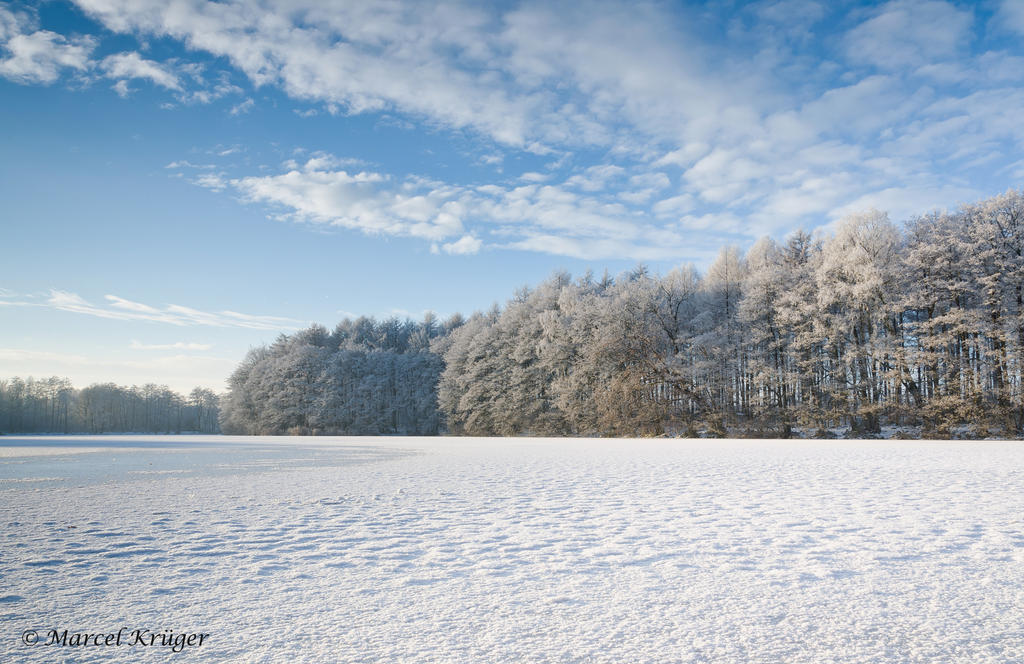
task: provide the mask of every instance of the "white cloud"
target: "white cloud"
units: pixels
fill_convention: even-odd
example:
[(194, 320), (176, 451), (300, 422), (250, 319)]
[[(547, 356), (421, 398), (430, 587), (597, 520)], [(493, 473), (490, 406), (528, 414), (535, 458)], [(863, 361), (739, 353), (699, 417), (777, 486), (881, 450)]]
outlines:
[(639, 246), (624, 240), (592, 238), (577, 238), (551, 234), (536, 234), (507, 244), (506, 248), (565, 256), (584, 260), (607, 259), (620, 259), (627, 258), (640, 261), (653, 260), (675, 260), (692, 256), (691, 250), (677, 246)]
[[(128, 51), (109, 55), (97, 61), (91, 57), (99, 42), (94, 36), (66, 36), (47, 30), (37, 29), (38, 19), (34, 12), (14, 12), (0, 6), (0, 77), (24, 84), (52, 84), (68, 71), (75, 73), (77, 83), (88, 85), (100, 77), (115, 80), (111, 87), (121, 98), (127, 98), (133, 91), (128, 81), (144, 80), (175, 93), (177, 101), (185, 103), (207, 103), (224, 96), (242, 91), (219, 75), (214, 82), (207, 82), (202, 74), (203, 67), (194, 63), (160, 62), (144, 58), (138, 52)], [(186, 91), (182, 76), (192, 78), (193, 86)]]
[(229, 112), (230, 115), (235, 116), (247, 113), (256, 105), (252, 98), (248, 98), (241, 102), (233, 106)]
[(640, 188), (649, 188), (659, 190), (669, 186), (670, 182), (668, 176), (660, 172), (652, 172), (634, 175), (629, 178), (629, 182), (630, 186)]
[(202, 74), (203, 68), (197, 65), (180, 65), (181, 72), (189, 72), (197, 87), (190, 87), (185, 91), (176, 95), (179, 102), (189, 104), (209, 104), (219, 99), (233, 95), (241, 95), (243, 90), (229, 80), (229, 74), (224, 71), (217, 72), (212, 81)]
[(116, 320), (131, 320), (157, 322), (179, 326), (203, 325), (217, 327), (232, 327), (265, 330), (288, 330), (301, 328), (302, 322), (294, 319), (273, 316), (251, 315), (227, 310), (216, 312), (207, 312), (188, 307), (173, 304), (157, 307), (130, 300), (114, 295), (105, 295), (106, 304), (93, 304), (75, 293), (54, 289), (43, 299), (4, 303), (44, 307), (69, 312)]
[(690, 167), (709, 152), (711, 148), (707, 143), (699, 142), (694, 143), (688, 143), (682, 147), (671, 151), (663, 155), (655, 160), (652, 165), (656, 167), (677, 166), (685, 169)]
[(469, 235), (466, 235), (454, 242), (442, 244), (442, 250), (449, 254), (462, 255), (474, 254), (479, 252), (482, 246), (482, 241)]
[[(737, 121), (756, 117), (731, 100), (733, 87), (757, 94), (762, 77), (738, 65), (729, 72), (739, 79), (728, 83), (708, 63), (716, 53), (706, 48), (697, 28), (666, 8), (648, 4), (603, 3), (600, 8), (527, 4), (502, 13), (499, 9), (468, 4), (349, 3), (300, 0), (253, 5), (243, 1), (170, 3), (153, 0), (77, 0), (79, 7), (114, 31), (179, 39), (193, 49), (226, 58), (257, 86), (278, 85), (295, 99), (321, 103), (329, 109), (349, 113), (395, 111), (450, 128), (469, 128), (495, 141), (543, 154), (556, 145), (600, 145), (631, 153), (646, 136), (677, 140), (682, 132), (705, 138)], [(615, 127), (622, 119), (633, 127)], [(548, 84), (558, 81), (557, 92)]]
[(697, 203), (693, 195), (687, 193), (666, 198), (659, 201), (652, 206), (652, 210), (655, 215), (661, 218), (676, 216), (692, 211), (696, 207)]
[(125, 98), (129, 97), (132, 91), (129, 86), (127, 80), (119, 80), (111, 87), (120, 97)]
[(890, 218), (896, 221), (902, 221), (937, 209), (942, 210), (954, 207), (958, 204), (981, 198), (983, 193), (971, 188), (954, 186), (937, 186), (924, 184), (917, 187), (889, 187), (870, 192), (832, 210), (829, 215), (833, 221), (854, 213), (873, 208), (888, 212)]
[(95, 39), (88, 37), (67, 38), (59, 34), (46, 30), (35, 30), (32, 19), (23, 14), (15, 13), (0, 6), (0, 76), (21, 83), (49, 84), (57, 80), (63, 70), (86, 71), (90, 66), (90, 55), (96, 45)]
[(369, 171), (350, 172), (343, 170), (333, 170), (334, 163), (327, 157), (314, 157), (300, 167), (279, 175), (245, 177), (231, 180), (230, 185), (247, 201), (267, 204), (287, 209), (286, 216), (293, 219), (359, 230), (371, 234), (410, 236), (438, 240), (462, 231), (461, 206), (452, 198), (453, 191), (443, 187), (431, 189), (429, 184), (410, 179), (400, 183), (391, 183), (387, 176)]
[(752, 215), (750, 222), (762, 233), (776, 233), (787, 226), (790, 220), (817, 216), (819, 219), (846, 199), (861, 186), (855, 176), (849, 173), (840, 172), (818, 177), (806, 177), (791, 185), (779, 188), (767, 196), (760, 208)]
[(846, 38), (846, 54), (852, 61), (869, 64), (890, 70), (916, 68), (941, 60), (957, 56), (966, 44), (973, 21), (972, 13), (944, 0), (893, 0), (882, 7), (878, 13), (849, 32)]
[(1016, 32), (1021, 35), (1024, 35), (1024, 4), (1018, 0), (1002, 0), (995, 17), (994, 22), (999, 26)]
[(887, 75), (872, 75), (845, 86), (828, 89), (815, 99), (796, 110), (792, 116), (795, 126), (806, 133), (794, 137), (794, 143), (806, 144), (814, 141), (816, 136), (833, 133), (852, 135), (860, 139), (867, 138), (881, 129), (893, 126), (906, 115), (906, 109), (902, 106), (906, 97), (901, 88), (901, 84), (895, 77)]
[[(721, 119), (729, 115), (731, 93), (721, 78), (714, 75), (707, 64), (715, 55), (700, 36), (696, 21), (658, 5), (643, 3), (602, 3), (598, 9), (590, 5), (523, 4), (505, 15), (502, 40), (511, 51), (503, 67), (523, 86), (534, 90), (554, 83), (565, 93), (534, 123), (546, 143), (610, 145), (626, 153), (643, 149), (648, 137), (676, 141), (706, 137), (723, 126)], [(756, 78), (737, 70), (732, 84), (754, 95), (760, 87)]]
[(215, 151), (211, 151), (220, 157), (228, 156), (239, 153), (243, 151), (243, 147), (236, 145), (228, 147), (218, 147)]
[(644, 173), (632, 176), (628, 180), (629, 189), (619, 192), (617, 197), (621, 200), (634, 205), (643, 205), (653, 198), (663, 189), (671, 185), (668, 176), (660, 172), (654, 173)]
[(191, 342), (177, 342), (166, 344), (145, 344), (136, 340), (132, 340), (129, 347), (133, 350), (179, 350), (206, 351), (212, 349), (213, 345)]
[[(270, 0), (255, 4), (241, 0), (75, 0), (80, 7), (111, 30), (145, 39), (168, 38), (234, 68), (205, 76), (200, 66), (136, 59), (122, 68), (174, 91), (178, 101), (203, 101), (241, 92), (230, 80), (244, 74), (253, 87), (275, 86), (308, 112), (377, 114), (380, 123), (451, 131), (475, 141), (468, 158), (507, 172), (496, 182), (430, 182), (357, 164), (340, 164), (319, 156), (288, 166), (286, 172), (203, 172), (194, 182), (276, 210), (284, 218), (382, 235), (420, 238), (441, 250), (469, 237), (488, 245), (567, 254), (621, 252), (623, 257), (690, 251), (684, 238), (691, 227), (724, 228), (743, 235), (821, 223), (849, 205), (882, 190), (914, 200), (930, 178), (937, 196), (962, 190), (978, 165), (1018, 162), (1024, 135), (1015, 113), (1021, 107), (1022, 59), (1013, 45), (985, 47), (972, 4), (930, 0), (900, 0), (864, 7), (810, 0), (768, 0), (745, 3), (655, 3), (602, 2), (599, 6), (526, 2), (516, 5), (328, 2), (317, 0)], [(2, 35), (42, 34), (49, 54), (92, 43), (39, 31), (8, 12), (0, 14)], [(996, 20), (1024, 30), (1020, 2), (999, 4)], [(41, 56), (38, 81), (77, 67)], [(251, 90), (228, 113), (251, 109)], [(541, 169), (535, 156), (548, 154), (550, 163)], [(127, 78), (121, 78), (118, 93), (128, 94)], [(79, 66), (89, 69), (87, 48)]]
[(584, 173), (572, 176), (564, 183), (569, 187), (577, 188), (587, 192), (595, 192), (607, 189), (612, 181), (624, 176), (626, 172), (623, 167), (612, 164), (604, 164), (587, 168)]
[(747, 226), (744, 220), (734, 214), (726, 212), (727, 213), (711, 213), (700, 215), (691, 214), (682, 216), (675, 226), (689, 232), (702, 231), (706, 242), (709, 241), (714, 242), (715, 233), (725, 233), (736, 234), (743, 233)]
[(492, 153), (481, 156), (479, 160), (483, 164), (495, 166), (500, 165), (504, 159), (504, 155), (500, 153)]
[[(192, 48), (227, 58), (256, 85), (278, 84), (293, 97), (337, 106), (347, 112), (381, 111), (393, 107), (458, 128), (473, 128), (507, 144), (527, 144), (526, 118), (537, 101), (530, 95), (510, 95), (485, 71), (476, 73), (456, 63), (488, 63), (494, 49), (479, 39), (480, 30), (491, 20), (487, 13), (468, 6), (420, 5), (414, 9), (400, 5), (305, 2), (298, 5), (257, 7), (248, 2), (190, 3), (188, 7), (149, 0), (78, 0), (78, 6), (113, 30), (147, 35), (168, 36), (188, 42)], [(299, 13), (305, 16), (301, 26), (282, 19)]]
[(175, 170), (187, 168), (205, 170), (216, 168), (216, 166), (211, 164), (195, 164), (187, 160), (176, 160), (167, 164), (164, 168), (169, 169), (175, 169)]
[(221, 174), (209, 173), (207, 174), (200, 175), (193, 180), (194, 183), (205, 188), (215, 191), (222, 191), (226, 189), (228, 185), (224, 178)]
[(811, 0), (770, 0), (762, 2), (755, 3), (750, 7), (762, 21), (777, 26), (788, 26), (796, 32), (802, 32), (825, 16), (825, 10), (821, 3)]
[[(580, 192), (582, 188), (597, 189), (596, 183), (612, 178), (626, 183), (623, 168), (607, 166), (589, 169), (561, 183), (539, 184), (464, 186), (410, 176), (401, 179), (370, 171), (349, 171), (337, 167), (349, 161), (320, 153), (303, 164), (287, 161), (285, 173), (229, 179), (211, 176), (210, 189), (230, 188), (246, 201), (268, 206), (279, 219), (350, 229), (373, 235), (413, 237), (430, 241), (434, 253), (466, 254), (479, 252), (489, 234), (499, 247), (529, 249), (538, 246), (538, 237), (549, 238), (556, 234), (573, 242), (550, 244), (543, 249), (548, 253), (558, 253), (557, 247), (564, 245), (573, 257), (592, 247), (606, 257), (613, 245), (623, 258), (644, 259), (655, 254), (686, 254), (684, 238), (658, 227), (653, 218), (623, 199), (622, 192), (617, 190)], [(644, 201), (669, 182), (667, 177), (657, 172), (634, 176), (633, 183), (653, 186), (639, 192)]]
[(1004, 167), (1002, 170), (1010, 174), (1015, 179), (1020, 180), (1024, 180), (1024, 159), (1015, 162)]
[(125, 52), (105, 57), (98, 65), (108, 78), (117, 79), (122, 82), (128, 79), (146, 79), (155, 84), (170, 90), (179, 91), (182, 89), (180, 78), (164, 64), (142, 58), (137, 52)]

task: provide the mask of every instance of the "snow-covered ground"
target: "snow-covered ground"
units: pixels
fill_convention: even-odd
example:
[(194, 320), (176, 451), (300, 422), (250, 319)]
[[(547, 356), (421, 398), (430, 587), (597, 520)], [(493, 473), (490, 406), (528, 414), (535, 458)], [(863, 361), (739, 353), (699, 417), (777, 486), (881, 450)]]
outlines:
[[(385, 662), (1024, 662), (1024, 443), (871, 441), (743, 441), (342, 438), (116, 437), (0, 440), (0, 662), (114, 661)], [(202, 643), (172, 654), (170, 646), (44, 646), (50, 629), (107, 634), (123, 628), (210, 634)], [(23, 645), (24, 632), (36, 629), (40, 644)]]

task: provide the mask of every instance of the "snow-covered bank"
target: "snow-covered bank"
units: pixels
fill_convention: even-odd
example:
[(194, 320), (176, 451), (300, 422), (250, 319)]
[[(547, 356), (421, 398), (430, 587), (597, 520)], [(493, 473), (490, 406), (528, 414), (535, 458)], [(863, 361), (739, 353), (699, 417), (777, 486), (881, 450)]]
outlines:
[[(0, 597), (1, 661), (123, 661), (172, 657), (187, 661), (299, 662), (626, 662), (1018, 662), (1024, 649), (1024, 444), (988, 442), (609, 440), (348, 438), (329, 439), (119, 438), (52, 439), (50, 444), (100, 450), (42, 457), (16, 456), (24, 438), (0, 440), (16, 451), (0, 459)], [(171, 655), (168, 648), (23, 646), (23, 630), (84, 632), (115, 632), (121, 628), (210, 633), (204, 644)]]

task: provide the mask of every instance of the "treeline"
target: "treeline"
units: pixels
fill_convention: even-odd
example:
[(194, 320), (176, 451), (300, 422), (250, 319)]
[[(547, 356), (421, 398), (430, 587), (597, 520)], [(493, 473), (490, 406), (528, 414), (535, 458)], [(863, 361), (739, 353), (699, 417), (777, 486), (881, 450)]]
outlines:
[(0, 380), (0, 433), (179, 433), (186, 432), (219, 433), (219, 397), (209, 389), (196, 388), (186, 398), (164, 386), (151, 384), (127, 387), (111, 383), (91, 385), (82, 389), (75, 389), (67, 378), (23, 379), (16, 377), (8, 380)]
[(903, 425), (925, 436), (1021, 436), (1024, 431), (1024, 194), (1014, 191), (985, 201), (913, 219), (899, 229), (879, 212), (849, 216), (827, 234), (795, 233), (781, 244), (765, 237), (745, 253), (727, 247), (704, 274), (685, 266), (660, 277), (640, 268), (616, 278), (557, 274), (534, 289), (522, 289), (503, 307), (446, 322), (345, 321), (332, 333), (318, 326), (252, 352), (233, 375), (223, 414), (224, 430), (241, 433), (448, 433), (474, 435), (736, 435), (791, 436), (796, 429), (821, 437), (840, 427), (859, 435), (878, 434), (884, 425)]
[(1015, 191), (950, 212), (910, 220), (902, 231), (878, 211), (847, 217), (831, 235), (814, 237), (799, 231), (781, 245), (766, 237), (744, 254), (725, 248), (703, 276), (687, 266), (659, 278), (639, 269), (616, 281), (557, 275), (534, 290), (521, 292), (502, 310), (474, 316), (443, 344), (446, 367), (439, 386), (439, 404), (451, 432), (477, 435), (562, 434), (602, 435), (685, 434), (790, 436), (797, 425), (820, 437), (834, 427), (847, 427), (855, 434), (878, 434), (883, 424), (910, 425), (926, 436), (973, 435), (1020, 436), (1024, 431), (1021, 364), (1024, 357), (1024, 195)]
[(365, 317), (341, 322), (332, 332), (318, 325), (290, 336), (281, 335), (273, 344), (251, 350), (229, 379), (229, 391), (223, 402), (222, 427), (224, 433), (254, 435), (277, 434), (301, 435), (306, 434), (380, 435), (385, 434), (432, 435), (441, 432), (441, 416), (437, 408), (436, 387), (444, 364), (440, 356), (430, 351), (431, 344), (462, 323), (458, 315), (441, 324), (430, 314), (420, 323), (395, 318), (379, 321)]

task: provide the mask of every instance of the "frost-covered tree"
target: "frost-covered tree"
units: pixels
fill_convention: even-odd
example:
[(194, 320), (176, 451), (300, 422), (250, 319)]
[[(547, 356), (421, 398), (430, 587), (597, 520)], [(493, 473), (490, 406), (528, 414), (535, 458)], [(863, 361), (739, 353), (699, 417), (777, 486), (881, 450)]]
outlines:
[(763, 424), (764, 429), (775, 427), (779, 436), (790, 437), (794, 422), (793, 409), (797, 395), (791, 379), (789, 352), (791, 348), (792, 330), (785, 325), (783, 294), (793, 283), (787, 280), (787, 269), (784, 252), (772, 239), (765, 237), (754, 244), (746, 256), (747, 267), (737, 317), (742, 326), (747, 362), (746, 370), (750, 383), (750, 397), (747, 404), (750, 417)]
[(972, 274), (971, 263), (972, 248), (964, 217), (959, 214), (934, 213), (908, 222), (904, 258), (907, 281), (902, 295), (906, 326), (905, 336), (913, 368), (907, 385), (915, 413), (927, 426), (931, 434), (948, 435), (951, 428), (980, 414), (981, 386), (979, 380), (975, 337), (978, 325), (978, 286)]
[(1024, 347), (1024, 193), (1012, 191), (963, 208), (961, 214), (969, 231), (972, 272), (980, 293), (978, 327), (985, 339), (982, 351), (987, 359), (983, 379), (987, 404), (992, 409), (993, 423), (1020, 431), (1024, 425), (1024, 415), (1021, 411), (1021, 364)]
[(392, 318), (381, 321), (363, 317), (340, 322), (332, 333), (318, 324), (292, 335), (281, 335), (272, 345), (252, 350), (231, 376), (221, 412), (221, 428), (227, 433), (252, 434), (437, 434), (442, 424), (437, 405), (437, 385), (442, 365), (441, 358), (430, 350), (431, 341), (461, 323), (453, 318), (442, 327), (431, 313), (420, 323)]
[(700, 371), (708, 378), (708, 387), (719, 410), (719, 418), (728, 422), (749, 412), (750, 387), (744, 350), (744, 340), (740, 332), (738, 316), (742, 295), (742, 289), (746, 274), (746, 263), (736, 247), (727, 247), (722, 249), (702, 281), (706, 303), (700, 317), (701, 334), (696, 341), (701, 349)]
[(892, 373), (899, 361), (892, 343), (897, 340), (901, 267), (899, 259), (900, 235), (886, 214), (873, 210), (866, 213), (850, 216), (841, 221), (834, 236), (825, 242), (816, 276), (818, 292), (819, 318), (818, 334), (826, 342), (831, 378), (828, 393), (834, 413), (850, 416), (855, 430), (873, 433), (879, 432), (882, 407), (899, 399), (900, 387), (891, 383)]

